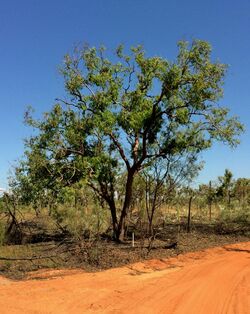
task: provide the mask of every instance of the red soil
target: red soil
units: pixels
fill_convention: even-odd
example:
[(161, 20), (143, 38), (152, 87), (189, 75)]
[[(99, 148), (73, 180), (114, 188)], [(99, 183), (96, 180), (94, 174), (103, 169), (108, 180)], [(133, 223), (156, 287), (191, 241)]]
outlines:
[(88, 273), (68, 270), (35, 272), (30, 275), (28, 280), (22, 281), (13, 281), (0, 276), (0, 313), (26, 313), (118, 313), (140, 313), (147, 314), (151, 313), (212, 314), (220, 313), (230, 314), (235, 313), (246, 314), (250, 312), (250, 242), (230, 245), (220, 248), (208, 249), (200, 252), (190, 253), (173, 258), (162, 260), (153, 260), (124, 267), (96, 273)]

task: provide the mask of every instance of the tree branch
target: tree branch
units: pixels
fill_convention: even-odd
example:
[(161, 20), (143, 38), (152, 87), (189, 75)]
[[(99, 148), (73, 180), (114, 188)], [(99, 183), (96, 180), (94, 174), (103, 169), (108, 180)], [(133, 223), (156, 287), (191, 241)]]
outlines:
[(120, 155), (125, 163), (127, 167), (128, 171), (131, 167), (130, 164), (128, 160), (122, 147), (113, 133), (111, 132), (109, 135), (116, 147), (117, 147), (120, 154)]
[(49, 259), (58, 257), (58, 255), (52, 255), (50, 256), (39, 256), (29, 257), (31, 258), (27, 257), (14, 258), (8, 257), (10, 258), (6, 257), (0, 257), (0, 260), (9, 261), (7, 260), (14, 261), (18, 261), (20, 260), (27, 261), (25, 260), (29, 261), (41, 259), (47, 259), (47, 258)]

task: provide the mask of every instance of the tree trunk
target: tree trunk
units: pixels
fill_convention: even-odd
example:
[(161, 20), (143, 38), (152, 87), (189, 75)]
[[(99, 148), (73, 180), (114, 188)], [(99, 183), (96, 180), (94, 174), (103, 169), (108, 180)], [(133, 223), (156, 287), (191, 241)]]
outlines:
[(228, 192), (228, 206), (230, 206), (231, 202), (231, 195), (229, 190)]
[(149, 236), (152, 236), (154, 232), (153, 229), (153, 219), (152, 214), (149, 220), (149, 226), (148, 230), (149, 232)]
[(187, 230), (188, 234), (190, 232), (191, 220), (191, 210), (192, 200), (193, 196), (191, 196), (189, 200), (188, 215)]
[(211, 223), (212, 215), (212, 205), (210, 200), (209, 207), (209, 220)]
[(152, 205), (151, 211), (150, 215), (148, 211), (148, 215), (149, 229), (148, 232), (149, 230), (149, 236), (152, 236), (154, 232), (153, 227), (153, 223), (154, 215), (156, 208), (156, 199), (154, 199)]
[(209, 220), (211, 223), (212, 208), (212, 184), (210, 180), (209, 182)]
[(121, 214), (120, 218), (116, 235), (116, 240), (119, 241), (119, 242), (124, 240), (125, 226), (125, 222), (127, 214), (131, 204), (132, 198), (132, 189), (135, 171), (135, 169), (131, 168), (128, 172), (127, 180), (126, 185), (125, 198)]
[(116, 207), (115, 204), (114, 199), (112, 199), (108, 202), (109, 204), (109, 205), (111, 213), (112, 220), (113, 232), (113, 238), (116, 239), (117, 239), (118, 224), (117, 219)]

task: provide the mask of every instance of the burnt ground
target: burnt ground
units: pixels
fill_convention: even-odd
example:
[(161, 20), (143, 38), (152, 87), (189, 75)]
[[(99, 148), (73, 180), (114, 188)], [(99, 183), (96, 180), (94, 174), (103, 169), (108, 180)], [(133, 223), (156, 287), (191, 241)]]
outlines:
[(15, 279), (22, 279), (26, 277), (28, 272), (43, 269), (59, 269), (63, 268), (72, 269), (82, 269), (88, 271), (99, 271), (110, 268), (117, 267), (148, 259), (161, 259), (176, 256), (183, 253), (202, 250), (207, 248), (248, 241), (250, 240), (249, 226), (229, 225), (206, 225), (198, 224), (194, 225), (191, 232), (187, 233), (184, 226), (177, 226), (173, 224), (169, 224), (159, 229), (156, 233), (156, 239), (149, 241), (148, 237), (143, 237), (139, 234), (135, 233), (135, 240), (134, 247), (132, 247), (130, 233), (126, 242), (118, 244), (110, 240), (110, 238), (105, 236), (93, 239), (76, 240), (68, 236), (59, 238), (57, 234), (54, 240), (52, 235), (48, 237), (42, 238), (36, 243), (27, 243), (19, 245), (6, 245), (0, 247), (0, 275)]

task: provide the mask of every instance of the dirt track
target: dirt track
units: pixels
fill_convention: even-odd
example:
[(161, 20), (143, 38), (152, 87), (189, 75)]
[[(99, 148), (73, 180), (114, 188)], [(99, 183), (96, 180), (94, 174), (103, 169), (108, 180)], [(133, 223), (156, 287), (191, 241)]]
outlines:
[(87, 273), (76, 271), (63, 271), (43, 272), (31, 274), (29, 280), (16, 282), (0, 277), (0, 314), (9, 313), (86, 313), (141, 313), (145, 314), (154, 313), (208, 314), (223, 313), (229, 314), (233, 313), (242, 314), (250, 312), (250, 242), (240, 244), (205, 250), (201, 252), (191, 253), (174, 258), (163, 260), (153, 260), (99, 273)]

